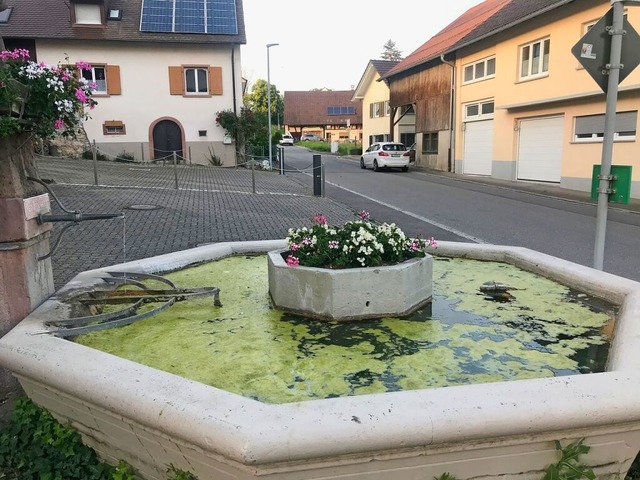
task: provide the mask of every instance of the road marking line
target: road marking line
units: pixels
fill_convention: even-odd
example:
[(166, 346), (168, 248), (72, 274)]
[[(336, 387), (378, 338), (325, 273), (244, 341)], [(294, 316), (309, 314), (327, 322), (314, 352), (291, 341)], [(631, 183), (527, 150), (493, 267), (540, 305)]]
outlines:
[(326, 183), (335, 187), (340, 188), (348, 192), (397, 211), (404, 214), (419, 220), (430, 224), (436, 227), (476, 243), (483, 244), (490, 243), (480, 238), (470, 235), (431, 219), (397, 207), (395, 206), (360, 193), (331, 182), (325, 181)]

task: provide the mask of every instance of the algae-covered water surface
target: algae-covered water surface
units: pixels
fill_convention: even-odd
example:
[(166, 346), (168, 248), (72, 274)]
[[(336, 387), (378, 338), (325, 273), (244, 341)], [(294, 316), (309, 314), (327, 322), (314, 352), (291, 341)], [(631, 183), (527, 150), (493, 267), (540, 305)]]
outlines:
[[(434, 301), (432, 305), (405, 319), (389, 318), (370, 321), (337, 323), (307, 319), (272, 309), (269, 299), (266, 256), (227, 258), (165, 275), (182, 288), (217, 286), (221, 291), (222, 307), (214, 307), (212, 298), (199, 298), (177, 303), (165, 312), (132, 325), (88, 334), (77, 338), (79, 343), (197, 381), (268, 403), (281, 403), (353, 395), (603, 371), (609, 343), (607, 333), (613, 324), (615, 312), (613, 307), (551, 281), (506, 264), (460, 259), (434, 259)], [(512, 287), (513, 298), (505, 302), (497, 302), (481, 294), (478, 286), (487, 281), (499, 281)]]

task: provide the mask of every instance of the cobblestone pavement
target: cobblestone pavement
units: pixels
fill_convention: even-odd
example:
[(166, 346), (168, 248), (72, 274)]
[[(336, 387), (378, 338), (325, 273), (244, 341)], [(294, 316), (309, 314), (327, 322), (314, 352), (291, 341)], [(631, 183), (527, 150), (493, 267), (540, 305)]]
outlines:
[[(256, 193), (271, 193), (305, 195), (312, 195), (312, 186), (294, 182), (274, 171), (252, 170), (248, 168), (228, 168), (199, 165), (179, 165), (175, 167), (169, 164), (131, 163), (102, 162), (97, 162), (98, 186), (175, 189), (176, 183), (181, 190), (240, 192), (252, 193), (254, 183)], [(58, 184), (95, 186), (94, 161), (82, 159), (39, 157), (37, 161), (39, 174), (42, 179), (53, 179)]]
[[(228, 241), (274, 239), (285, 238), (288, 228), (309, 225), (314, 214), (322, 213), (333, 223), (341, 223), (354, 218), (352, 212), (345, 206), (328, 199), (294, 192), (305, 192), (310, 188), (287, 176), (280, 176), (272, 172), (260, 172), (260, 180), (256, 182), (271, 193), (251, 193), (250, 171), (224, 170), (217, 169), (208, 176), (198, 175), (198, 180), (211, 189), (197, 188), (191, 183), (192, 188), (179, 190), (158, 186), (153, 180), (167, 176), (165, 171), (158, 172), (152, 167), (148, 172), (130, 171), (131, 166), (101, 162), (100, 168), (105, 171), (104, 177), (127, 187), (98, 187), (85, 185), (93, 182), (93, 172), (90, 168), (90, 183), (82, 160), (47, 160), (37, 162), (41, 178), (54, 180), (50, 187), (66, 208), (84, 213), (125, 213), (124, 219), (81, 222), (66, 231), (58, 248), (52, 258), (55, 285), (58, 289), (81, 271), (194, 247), (201, 244)], [(53, 245), (66, 221), (54, 224), (51, 241)], [(62, 212), (52, 199), (52, 213)]]

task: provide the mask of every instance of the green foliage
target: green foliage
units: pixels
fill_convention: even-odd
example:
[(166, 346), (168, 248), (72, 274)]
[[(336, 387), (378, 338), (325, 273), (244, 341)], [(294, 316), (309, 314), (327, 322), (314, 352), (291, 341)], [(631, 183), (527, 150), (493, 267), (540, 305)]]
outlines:
[(207, 156), (208, 162), (210, 166), (221, 166), (222, 162), (219, 156), (215, 154), (215, 152), (211, 146), (210, 146), (208, 150), (209, 150)]
[(268, 144), (268, 128), (266, 114), (257, 113), (246, 107), (243, 107), (239, 115), (230, 110), (219, 111), (216, 115), (216, 123), (221, 127), (235, 140), (238, 145), (243, 145), (247, 144), (255, 146), (262, 146), (266, 147)]
[(91, 67), (85, 62), (77, 62), (75, 66), (61, 65), (53, 66), (29, 61), (29, 51), (24, 49), (8, 50), (0, 51), (0, 116), (4, 119), (0, 123), (0, 136), (6, 136), (25, 131), (33, 132), (41, 138), (50, 138), (58, 134), (67, 137), (75, 137), (77, 128), (87, 116), (84, 111), (85, 107), (92, 109), (97, 103), (92, 97), (91, 85), (78, 74), (78, 69), (86, 69)]
[(128, 152), (124, 151), (114, 158), (115, 163), (116, 162), (127, 163), (131, 163), (135, 162), (135, 158), (133, 154), (132, 154)]
[(283, 119), (284, 115), (284, 101), (277, 88), (272, 83), (269, 90), (266, 80), (260, 79), (253, 84), (250, 94), (245, 95), (244, 100), (245, 105), (254, 112), (264, 114), (266, 120), (266, 114), (268, 110), (268, 91), (271, 90), (271, 115), (272, 123), (278, 123), (278, 119)]
[(402, 60), (402, 53), (396, 46), (395, 42), (390, 39), (383, 45), (383, 51), (381, 55), (381, 59), (386, 60), (394, 61), (398, 61)]
[(120, 480), (133, 480), (137, 478), (129, 466), (123, 463), (116, 467), (111, 466), (99, 460), (94, 450), (84, 445), (79, 434), (73, 428), (59, 423), (46, 411), (25, 398), (18, 400), (9, 424), (0, 434), (0, 470), (6, 479), (35, 480), (105, 480), (109, 479)]
[(196, 476), (190, 472), (185, 471), (177, 468), (172, 464), (170, 464), (167, 470), (168, 475), (168, 480), (199, 480)]
[(456, 480), (456, 478), (448, 473), (444, 473), (438, 477), (434, 477), (434, 480)]
[(555, 441), (556, 449), (561, 452), (561, 457), (558, 463), (550, 465), (547, 469), (543, 480), (567, 480), (586, 479), (593, 480), (596, 478), (592, 469), (580, 463), (579, 462), (579, 455), (589, 453), (590, 447), (583, 444), (585, 438), (575, 441), (563, 448), (559, 441)]
[[(86, 150), (81, 155), (83, 159), (87, 159), (92, 160), (93, 158), (93, 152), (90, 150)], [(106, 161), (108, 157), (104, 154), (100, 153), (100, 151), (96, 151), (96, 159), (99, 161)]]
[(399, 227), (394, 224), (375, 225), (369, 221), (369, 214), (363, 211), (357, 214), (359, 220), (345, 223), (341, 226), (329, 226), (325, 216), (315, 215), (312, 228), (289, 229), (287, 243), (291, 251), (286, 260), (287, 264), (292, 266), (299, 265), (326, 268), (348, 268), (371, 267), (387, 264), (395, 264), (414, 257), (424, 257), (426, 248), (436, 244), (434, 240), (425, 241), (417, 239), (408, 239)]

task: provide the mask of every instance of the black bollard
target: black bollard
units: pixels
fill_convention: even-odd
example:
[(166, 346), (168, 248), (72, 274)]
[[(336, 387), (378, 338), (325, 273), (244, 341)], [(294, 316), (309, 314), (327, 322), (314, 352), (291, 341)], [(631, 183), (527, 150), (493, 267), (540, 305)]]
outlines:
[(313, 196), (322, 196), (322, 182), (321, 159), (321, 155), (315, 154), (313, 157)]

